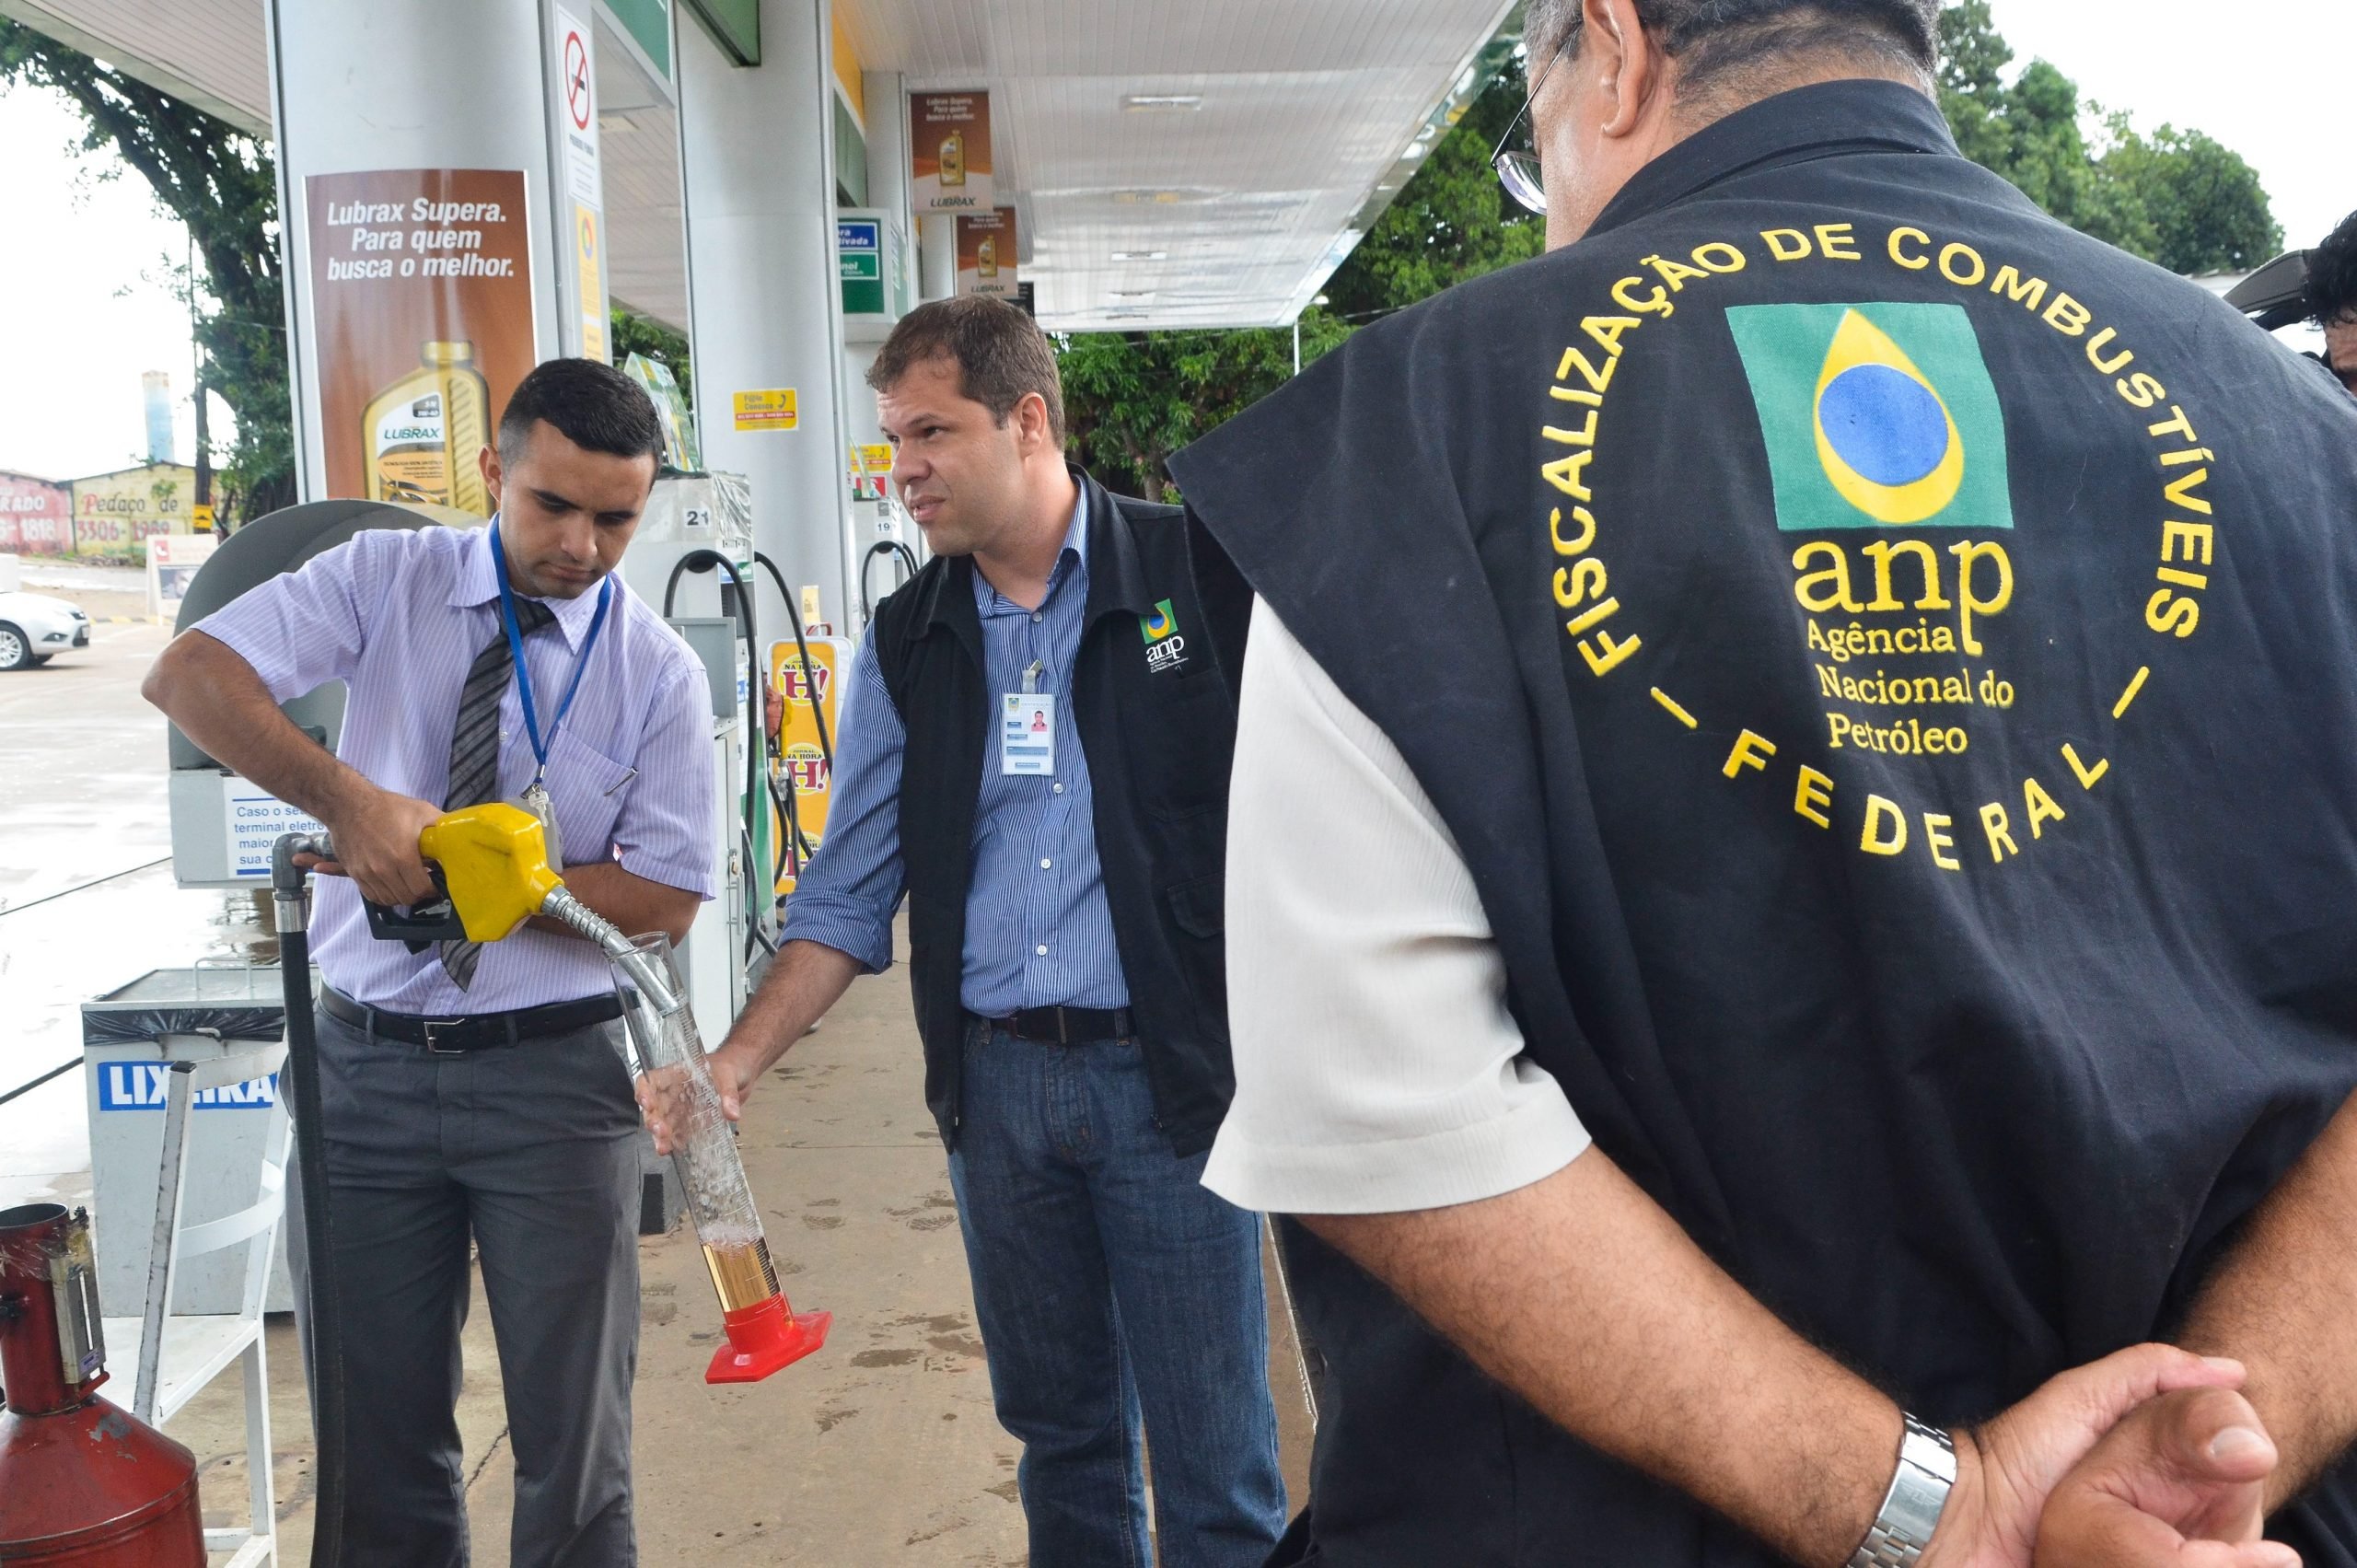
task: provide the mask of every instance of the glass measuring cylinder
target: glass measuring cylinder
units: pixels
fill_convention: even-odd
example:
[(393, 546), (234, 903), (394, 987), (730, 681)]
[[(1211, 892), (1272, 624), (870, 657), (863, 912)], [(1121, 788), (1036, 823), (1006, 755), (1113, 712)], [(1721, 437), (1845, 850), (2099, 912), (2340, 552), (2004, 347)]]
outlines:
[(737, 1146), (706, 1063), (705, 1052), (668, 937), (657, 933), (608, 947), (624, 1014), (633, 1071), (660, 1085), (670, 1104), (665, 1119), (673, 1145), (672, 1157), (724, 1315), (729, 1341), (714, 1358), (706, 1381), (752, 1381), (819, 1347), (832, 1318), (826, 1312), (794, 1314), (784, 1299)]

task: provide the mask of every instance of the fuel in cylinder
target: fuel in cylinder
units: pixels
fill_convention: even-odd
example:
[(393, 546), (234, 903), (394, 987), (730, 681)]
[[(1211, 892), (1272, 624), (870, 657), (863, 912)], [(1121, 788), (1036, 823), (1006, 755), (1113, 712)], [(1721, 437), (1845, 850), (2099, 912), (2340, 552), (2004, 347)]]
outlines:
[(827, 1311), (795, 1313), (781, 1288), (736, 1143), (705, 1061), (705, 1052), (667, 937), (656, 935), (634, 939), (626, 952), (610, 953), (623, 1006), (634, 1072), (658, 1079), (672, 1096), (672, 1157), (724, 1315), (728, 1338), (707, 1369), (706, 1381), (714, 1383), (756, 1381), (821, 1347), (832, 1319)]

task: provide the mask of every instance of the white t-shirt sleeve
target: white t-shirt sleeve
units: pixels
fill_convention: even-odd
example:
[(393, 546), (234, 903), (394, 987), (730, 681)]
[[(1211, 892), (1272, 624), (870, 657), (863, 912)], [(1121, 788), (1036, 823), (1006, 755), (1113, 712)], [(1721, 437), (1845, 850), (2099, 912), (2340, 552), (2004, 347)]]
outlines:
[(1504, 1005), (1505, 972), (1467, 865), (1446, 826), (1391, 740), (1347, 699), (1263, 604), (1256, 604), (1243, 679), (1229, 822), (1226, 929), (1236, 1096), (1207, 1165), (1204, 1184), (1243, 1208), (1297, 1214), (1392, 1214), (1468, 1203), (1527, 1187), (1562, 1169), (1588, 1148), (1590, 1139), (1554, 1078), (1524, 1057), (1524, 1040)]

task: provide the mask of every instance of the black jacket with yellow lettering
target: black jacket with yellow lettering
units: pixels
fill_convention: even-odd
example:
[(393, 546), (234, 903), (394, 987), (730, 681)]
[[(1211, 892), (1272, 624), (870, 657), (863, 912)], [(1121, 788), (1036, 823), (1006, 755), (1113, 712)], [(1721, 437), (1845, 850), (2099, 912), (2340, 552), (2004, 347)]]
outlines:
[[(2172, 1330), (2250, 1214), (2357, 1086), (2357, 406), (2200, 288), (2070, 231), (1956, 152), (1933, 104), (1900, 85), (1849, 81), (1787, 93), (1708, 128), (1642, 171), (1579, 245), (1462, 287), (1374, 327), (1173, 464), (1190, 504), (1311, 655), (1398, 744), (1464, 850), (1495, 930), (1527, 1046), (1608, 1152), (1758, 1297), (1931, 1421), (1983, 1419), (2062, 1369)], [(1305, 1237), (1295, 1287), (1330, 1365), (1305, 1561), (1327, 1564), (1760, 1568), (1771, 1555), (1679, 1496), (1602, 1458), (1480, 1377), (1366, 1277)], [(2343, 1474), (2274, 1522), (2313, 1565), (2357, 1564), (2357, 1511)]]

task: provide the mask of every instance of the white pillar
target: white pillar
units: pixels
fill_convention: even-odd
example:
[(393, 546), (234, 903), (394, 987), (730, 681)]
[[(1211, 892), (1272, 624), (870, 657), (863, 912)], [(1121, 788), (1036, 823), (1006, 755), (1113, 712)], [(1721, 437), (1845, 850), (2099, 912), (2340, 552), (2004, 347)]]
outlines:
[(957, 291), (958, 267), (956, 227), (956, 214), (928, 214), (919, 218), (920, 298), (927, 302), (953, 297)]
[(901, 263), (909, 299), (923, 297), (918, 292), (918, 238), (910, 207), (911, 168), (908, 143), (909, 125), (904, 77), (900, 72), (864, 72), (862, 83), (866, 151), (867, 206), (895, 214), (902, 228)]
[[(820, 0), (761, 0), (761, 65), (730, 65), (701, 27), (684, 18), (677, 29), (696, 405), (706, 466), (745, 474), (750, 480), (757, 548), (775, 562), (791, 587), (819, 586), (828, 621), (842, 628), (857, 601), (849, 537), (847, 454), (842, 417), (843, 354), (835, 249), (830, 21)], [(735, 393), (793, 389), (799, 418), (794, 430), (737, 430), (733, 409)], [(761, 625), (785, 629), (784, 609), (761, 598)]]
[(559, 352), (561, 283), (570, 233), (560, 233), (545, 15), (540, 0), (269, 0), (268, 19), (297, 466), (301, 496), (309, 501), (329, 495), (321, 408), (321, 344), (317, 341), (306, 181), (313, 176), (366, 171), (427, 169), (522, 171), (529, 248), (531, 334), (534, 361)]

